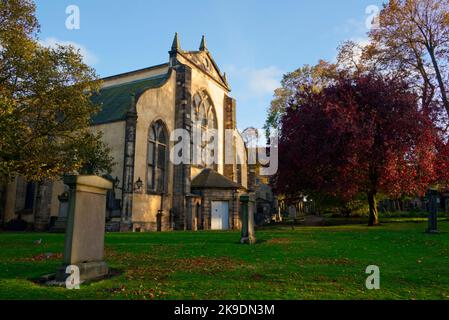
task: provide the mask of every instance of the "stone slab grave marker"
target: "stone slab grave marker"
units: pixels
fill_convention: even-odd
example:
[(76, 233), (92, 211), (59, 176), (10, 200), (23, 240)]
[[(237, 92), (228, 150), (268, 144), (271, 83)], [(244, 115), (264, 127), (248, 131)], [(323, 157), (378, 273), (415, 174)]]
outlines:
[(64, 233), (66, 230), (67, 219), (68, 215), (69, 195), (68, 191), (63, 192), (59, 197), (58, 195), (59, 205), (58, 216), (56, 221), (54, 225), (50, 230), (51, 232), (58, 233)]
[(65, 273), (68, 266), (78, 266), (80, 273), (80, 281), (98, 279), (107, 275), (109, 270), (104, 258), (105, 215), (106, 211), (106, 197), (107, 191), (112, 189), (112, 182), (103, 178), (96, 176), (69, 176), (64, 178), (64, 183), (69, 186), (69, 191), (68, 212), (63, 265), (58, 271), (55, 280), (63, 282), (69, 275)]
[(430, 189), (426, 195), (426, 200), (428, 201), (429, 205), (429, 219), (428, 217), (429, 223), (427, 233), (438, 233), (438, 208), (440, 204), (440, 196), (437, 190), (431, 189)]
[(242, 231), (241, 244), (255, 244), (256, 242), (255, 232), (254, 225), (254, 206), (255, 202), (250, 195), (244, 195), (239, 198), (242, 203)]

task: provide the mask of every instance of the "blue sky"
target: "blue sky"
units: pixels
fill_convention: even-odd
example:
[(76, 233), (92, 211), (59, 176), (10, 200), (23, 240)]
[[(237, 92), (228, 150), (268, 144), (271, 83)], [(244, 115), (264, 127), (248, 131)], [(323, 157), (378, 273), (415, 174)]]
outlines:
[[(202, 34), (206, 35), (208, 47), (222, 71), (227, 72), (232, 91), (231, 95), (238, 100), (238, 127), (242, 129), (251, 126), (262, 128), (274, 89), (278, 86), (283, 74), (306, 64), (315, 64), (320, 59), (335, 60), (337, 46), (344, 40), (364, 41), (370, 19), (370, 6), (381, 7), (382, 1), (376, 0), (257, 0), (194, 0), (190, 1), (134, 0), (60, 0), (56, 1), (36, 0), (37, 12), (41, 27), (40, 40), (49, 45), (56, 43), (71, 43), (81, 49), (87, 63), (95, 68), (99, 75), (103, 77), (167, 62), (169, 49), (175, 32), (179, 32), (182, 48), (186, 50), (198, 50)], [(70, 5), (77, 5), (80, 11), (80, 30), (70, 30), (66, 28), (66, 8)]]

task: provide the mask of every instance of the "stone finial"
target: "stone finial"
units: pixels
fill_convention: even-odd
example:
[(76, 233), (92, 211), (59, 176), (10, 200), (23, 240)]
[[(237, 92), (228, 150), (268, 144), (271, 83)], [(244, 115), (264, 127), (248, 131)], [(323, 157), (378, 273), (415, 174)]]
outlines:
[(199, 50), (202, 51), (208, 51), (206, 43), (205, 35), (203, 35), (202, 38)]
[(177, 51), (181, 50), (180, 42), (179, 40), (178, 33), (176, 32), (174, 37), (171, 49), (173, 51)]

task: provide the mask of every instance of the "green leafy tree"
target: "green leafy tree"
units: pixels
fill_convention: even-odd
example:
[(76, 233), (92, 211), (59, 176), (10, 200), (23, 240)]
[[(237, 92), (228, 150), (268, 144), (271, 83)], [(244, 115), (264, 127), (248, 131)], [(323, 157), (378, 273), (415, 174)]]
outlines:
[(315, 66), (306, 65), (292, 72), (285, 74), (281, 83), (281, 87), (275, 90), (273, 99), (269, 109), (264, 129), (268, 138), (270, 130), (275, 129), (280, 129), (281, 121), (283, 115), (290, 104), (299, 103), (296, 100), (298, 96), (296, 92), (301, 92), (306, 88), (312, 87), (315, 92), (319, 92), (324, 87), (332, 82), (337, 77), (336, 65), (335, 65), (322, 60)]
[(99, 109), (90, 101), (90, 95), (99, 89), (100, 83), (94, 70), (84, 63), (79, 52), (70, 46), (44, 47), (38, 43), (39, 24), (35, 16), (35, 4), (29, 0), (1, 0), (0, 5), (0, 133), (0, 175), (4, 177), (23, 176), (29, 180), (38, 181), (57, 178), (64, 174), (89, 173), (96, 174), (109, 172), (113, 163), (107, 146), (101, 141), (101, 134), (94, 134), (89, 129), (91, 116)]

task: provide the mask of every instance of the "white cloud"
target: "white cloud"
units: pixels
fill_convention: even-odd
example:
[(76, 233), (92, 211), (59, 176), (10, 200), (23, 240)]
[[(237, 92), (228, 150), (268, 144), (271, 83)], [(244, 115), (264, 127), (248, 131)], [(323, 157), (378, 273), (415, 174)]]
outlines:
[[(358, 19), (351, 18), (345, 21), (342, 25), (334, 27), (333, 32), (341, 37), (345, 37), (345, 41), (351, 41), (355, 43), (361, 47), (364, 47), (370, 44), (370, 41), (368, 35), (369, 30), (367, 21), (372, 21), (373, 17), (368, 16)], [(336, 49), (335, 55), (331, 61), (336, 63), (338, 53)], [(360, 52), (355, 52), (356, 56), (362, 53)]]
[[(366, 10), (366, 15), (359, 18), (351, 18), (346, 20), (342, 25), (334, 27), (334, 33), (344, 37), (348, 40), (355, 42), (363, 46), (369, 44), (368, 33), (373, 26), (372, 24), (379, 10), (377, 6), (368, 6)], [(377, 10), (373, 11), (375, 7)]]
[(44, 40), (40, 40), (39, 43), (44, 46), (52, 48), (54, 48), (58, 45), (68, 46), (69, 45), (73, 46), (75, 49), (79, 50), (79, 51), (82, 56), (85, 63), (89, 65), (95, 65), (99, 61), (97, 56), (88, 50), (85, 46), (72, 41), (65, 41), (57, 39), (53, 37), (49, 37)]
[(231, 75), (231, 81), (233, 79), (239, 81), (244, 87), (245, 85), (244, 91), (246, 91), (246, 95), (254, 97), (262, 97), (268, 95), (272, 95), (275, 89), (280, 88), (280, 82), (284, 73), (284, 72), (275, 66), (270, 66), (263, 68), (258, 69), (248, 68), (244, 68), (240, 69), (234, 66), (227, 67), (227, 69)]
[(252, 92), (259, 94), (267, 94), (271, 93), (280, 86), (280, 81), (282, 77), (283, 73), (281, 70), (274, 66), (271, 66), (266, 68), (253, 70), (249, 70), (248, 73), (249, 82), (249, 86)]
[(363, 35), (366, 36), (367, 33), (373, 29), (379, 27), (379, 15), (381, 11), (380, 7), (376, 5), (368, 5), (365, 9), (364, 15), (356, 18), (352, 18), (348, 19), (340, 26), (334, 27), (334, 32), (338, 34), (348, 35), (349, 34), (353, 37), (359, 37)]
[(350, 35), (348, 34), (357, 35), (366, 34), (369, 30), (366, 26), (365, 21), (362, 19), (358, 19), (350, 18), (352, 19), (347, 19), (342, 25), (334, 27), (334, 32), (338, 34), (345, 35)]

